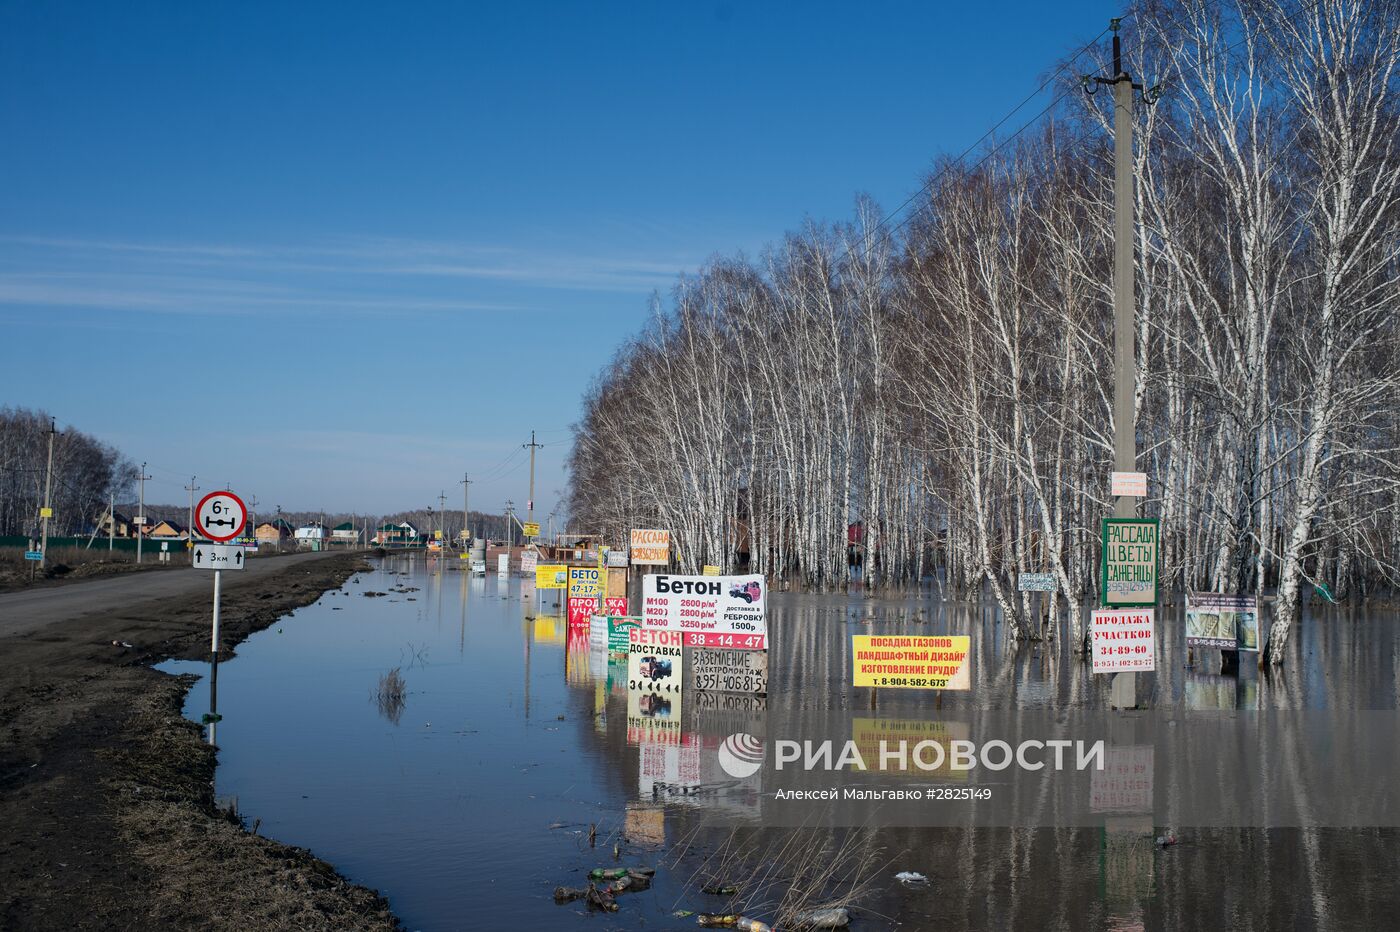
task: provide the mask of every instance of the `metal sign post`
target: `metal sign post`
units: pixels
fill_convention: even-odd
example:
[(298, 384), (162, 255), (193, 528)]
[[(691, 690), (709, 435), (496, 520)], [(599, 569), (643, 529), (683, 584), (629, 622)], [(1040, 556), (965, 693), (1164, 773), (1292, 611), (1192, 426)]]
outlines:
[[(199, 503), (195, 511), (195, 530), (205, 538), (218, 544), (234, 539), (240, 534), (246, 525), (247, 509), (242, 500), (232, 492), (227, 490), (209, 493)], [(243, 566), (243, 548), (238, 546), (197, 545), (192, 551), (192, 563), (197, 568), (214, 570), (214, 584), (211, 641), (211, 663), (217, 663), (219, 648), (221, 577), (222, 569), (241, 570)]]

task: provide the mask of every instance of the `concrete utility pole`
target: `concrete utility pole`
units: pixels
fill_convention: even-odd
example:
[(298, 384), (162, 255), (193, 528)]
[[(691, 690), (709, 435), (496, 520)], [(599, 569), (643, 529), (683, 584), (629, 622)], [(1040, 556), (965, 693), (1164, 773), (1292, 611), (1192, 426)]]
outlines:
[(53, 463), (53, 453), (54, 437), (56, 433), (56, 421), (51, 417), (51, 425), (48, 434), (48, 448), (44, 498), (44, 504), (41, 513), (41, 521), (42, 525), (39, 570), (42, 572), (46, 564), (49, 521), (52, 513), (51, 502), (51, 486)]
[(534, 497), (535, 489), (534, 485), (535, 475), (535, 450), (544, 446), (536, 442), (536, 432), (532, 430), (530, 443), (521, 446), (528, 448), (530, 452), (529, 483), (529, 488), (527, 504), (527, 522), (534, 522)]
[(507, 540), (508, 551), (513, 545), (513, 500), (507, 500), (506, 504)]
[(139, 477), (139, 498), (137, 524), (137, 564), (142, 563), (142, 549), (144, 537), (145, 520), (144, 511), (144, 482), (152, 478), (146, 474), (147, 463), (143, 462)]
[[(1135, 232), (1134, 195), (1133, 132), (1134, 90), (1143, 90), (1142, 84), (1135, 84), (1123, 65), (1119, 32), (1121, 20), (1115, 17), (1110, 23), (1112, 31), (1112, 77), (1093, 77), (1093, 83), (1112, 86), (1114, 118), (1114, 387), (1113, 406), (1114, 428), (1114, 471), (1136, 473), (1135, 376), (1135, 291), (1134, 240)], [(1116, 708), (1136, 707), (1136, 673), (1116, 673), (1111, 688), (1111, 705)], [(1130, 496), (1118, 496), (1115, 501), (1114, 518), (1136, 517), (1136, 500)], [(1145, 102), (1153, 103), (1156, 88), (1144, 91)]]
[(445, 491), (440, 491), (439, 500), (439, 527), (440, 537), (445, 545), (446, 541), (445, 528)]
[(254, 552), (257, 548), (256, 527), (256, 508), (258, 504), (257, 496), (249, 496), (247, 502), (249, 509), (249, 518), (247, 527), (248, 535), (254, 544)]
[(115, 497), (114, 492), (109, 494), (109, 559), (114, 549), (115, 519), (115, 514), (114, 510), (115, 504)]
[(469, 511), (468, 507), (469, 499), (469, 486), (472, 482), (469, 478), (469, 474), (464, 473), (464, 479), (459, 482), (463, 485), (464, 493), (464, 504), (463, 509), (464, 527), (463, 525), (464, 538), (467, 543), (466, 549), (469, 550), (474, 539), (471, 533), (469, 518)]
[(194, 503), (193, 498), (194, 492), (200, 489), (195, 484), (196, 477), (192, 475), (190, 484), (184, 488), (189, 492), (189, 504), (187, 530), (187, 550), (192, 550), (193, 546), (194, 534), (193, 507)]

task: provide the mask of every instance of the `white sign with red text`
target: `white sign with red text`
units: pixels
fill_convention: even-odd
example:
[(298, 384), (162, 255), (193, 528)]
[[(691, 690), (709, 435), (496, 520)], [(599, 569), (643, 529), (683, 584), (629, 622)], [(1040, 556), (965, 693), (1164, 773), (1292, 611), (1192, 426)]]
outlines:
[(1091, 631), (1092, 669), (1093, 673), (1147, 672), (1155, 670), (1155, 610), (1151, 608), (1103, 609), (1093, 611)]
[(766, 583), (762, 575), (708, 577), (704, 576), (648, 575), (643, 580), (643, 628), (650, 630), (671, 630), (683, 632), (686, 646), (759, 650), (766, 649)]

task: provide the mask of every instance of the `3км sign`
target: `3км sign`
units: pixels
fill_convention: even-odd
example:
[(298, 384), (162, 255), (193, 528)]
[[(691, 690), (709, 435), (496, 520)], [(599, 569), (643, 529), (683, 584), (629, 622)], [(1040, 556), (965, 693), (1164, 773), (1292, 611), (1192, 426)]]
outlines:
[(1155, 606), (1158, 600), (1158, 583), (1160, 560), (1160, 537), (1158, 519), (1104, 519), (1103, 528), (1101, 576), (1101, 602), (1105, 608)]

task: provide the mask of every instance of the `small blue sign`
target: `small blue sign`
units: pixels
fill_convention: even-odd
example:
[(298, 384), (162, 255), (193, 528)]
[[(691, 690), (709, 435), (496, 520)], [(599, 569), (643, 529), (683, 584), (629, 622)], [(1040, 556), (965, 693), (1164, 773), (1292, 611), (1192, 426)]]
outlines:
[(25, 560), (30, 561), (41, 561), (43, 558), (43, 551), (25, 551)]

